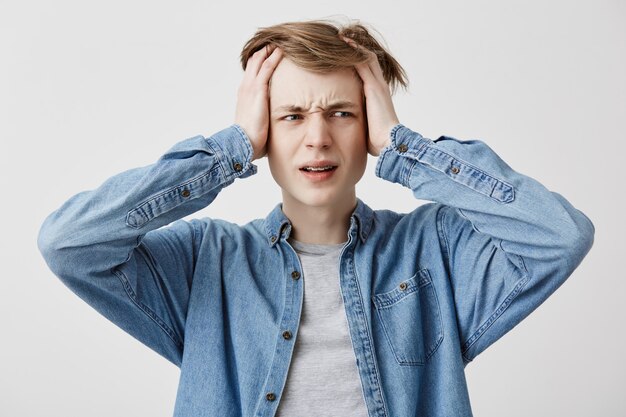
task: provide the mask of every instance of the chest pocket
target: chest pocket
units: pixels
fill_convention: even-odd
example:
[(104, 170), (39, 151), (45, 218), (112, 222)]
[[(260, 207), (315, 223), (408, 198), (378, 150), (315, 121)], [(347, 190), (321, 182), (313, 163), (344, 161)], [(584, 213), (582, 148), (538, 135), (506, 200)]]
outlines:
[(435, 352), (443, 340), (443, 328), (440, 309), (435, 290), (428, 269), (421, 269), (415, 275), (398, 283), (394, 289), (384, 293), (376, 294), (372, 297), (376, 310), (389, 345), (399, 365), (424, 365)]

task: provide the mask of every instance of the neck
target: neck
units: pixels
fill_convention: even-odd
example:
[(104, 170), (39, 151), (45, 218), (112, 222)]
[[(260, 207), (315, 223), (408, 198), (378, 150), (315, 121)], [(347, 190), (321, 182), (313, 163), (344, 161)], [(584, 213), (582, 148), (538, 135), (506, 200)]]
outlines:
[(282, 210), (289, 219), (292, 225), (292, 229), (290, 237), (300, 242), (306, 243), (323, 244), (338, 244), (348, 241), (348, 232), (350, 224), (350, 217), (356, 206), (356, 196), (354, 190), (344, 197), (328, 205), (313, 206), (307, 205), (293, 199), (283, 198)]

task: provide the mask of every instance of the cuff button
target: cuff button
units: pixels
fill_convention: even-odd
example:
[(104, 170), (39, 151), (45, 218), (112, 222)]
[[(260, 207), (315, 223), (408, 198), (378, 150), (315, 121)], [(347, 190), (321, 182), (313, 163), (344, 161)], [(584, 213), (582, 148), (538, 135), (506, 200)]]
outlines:
[(459, 173), (460, 169), (458, 167), (454, 166), (451, 168), (451, 172), (454, 174), (455, 174)]
[(187, 189), (183, 189), (181, 192), (182, 197), (185, 197), (186, 198), (190, 196), (190, 191)]
[(242, 166), (241, 163), (237, 162), (233, 164), (233, 166), (235, 170), (239, 172), (240, 171), (242, 170)]

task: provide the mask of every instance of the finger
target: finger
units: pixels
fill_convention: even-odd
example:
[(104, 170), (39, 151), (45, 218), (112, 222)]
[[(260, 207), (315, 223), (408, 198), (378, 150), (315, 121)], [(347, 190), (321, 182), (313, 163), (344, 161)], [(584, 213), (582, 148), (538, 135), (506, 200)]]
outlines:
[(280, 62), (283, 56), (283, 53), (281, 48), (276, 47), (272, 52), (268, 58), (264, 61), (258, 73), (257, 77), (257, 81), (263, 84), (263, 85), (267, 84), (279, 62)]
[[(361, 71), (369, 80), (372, 76), (379, 81), (385, 82), (384, 76), (382, 70), (378, 61), (377, 55), (372, 51), (358, 44), (352, 39), (342, 36), (340, 37), (351, 46), (359, 50), (368, 56), (368, 60), (364, 63), (355, 65), (361, 66)], [(365, 66), (367, 66), (368, 72), (365, 67)]]
[[(372, 81), (373, 74), (370, 69), (368, 64), (366, 62), (364, 63), (354, 64), (355, 69), (360, 77), (364, 83)], [(363, 48), (361, 47), (353, 40), (344, 36), (340, 36), (342, 40), (355, 49), (363, 50)]]
[(245, 73), (245, 77), (251, 80), (257, 77), (258, 73), (266, 58), (275, 50), (276, 46), (274, 45), (268, 44), (255, 52), (249, 59), (247, 64)]
[(373, 52), (364, 48), (361, 48), (369, 57), (366, 63), (370, 71), (377, 80), (384, 83), (385, 82), (383, 72), (378, 59), (377, 55)]

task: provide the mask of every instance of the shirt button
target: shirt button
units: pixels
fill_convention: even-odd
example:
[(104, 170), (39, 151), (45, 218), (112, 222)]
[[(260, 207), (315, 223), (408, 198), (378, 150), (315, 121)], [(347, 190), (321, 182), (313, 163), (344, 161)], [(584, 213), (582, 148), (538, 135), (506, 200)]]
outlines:
[(403, 291), (407, 288), (407, 284), (405, 282), (401, 282), (403, 283), (400, 283), (399, 288)]
[(397, 148), (398, 151), (402, 153), (407, 151), (408, 147), (406, 144), (400, 144)]
[(270, 239), (273, 244), (276, 240), (278, 238), (275, 236), (271, 236)]
[(242, 169), (242, 165), (238, 162), (236, 162), (233, 166), (236, 171), (241, 171)]
[(455, 166), (451, 168), (451, 172), (455, 174), (456, 174), (460, 171), (458, 167)]
[(190, 191), (187, 189), (185, 189), (181, 191), (181, 195), (186, 198), (190, 196)]
[(294, 271), (293, 271), (291, 275), (294, 280), (295, 280), (299, 279), (300, 275), (300, 273), (296, 270)]
[(284, 331), (282, 335), (284, 339), (288, 340), (291, 339), (292, 333), (289, 331)]
[(276, 397), (274, 393), (272, 392), (270, 392), (266, 394), (266, 399), (269, 401), (274, 401)]

